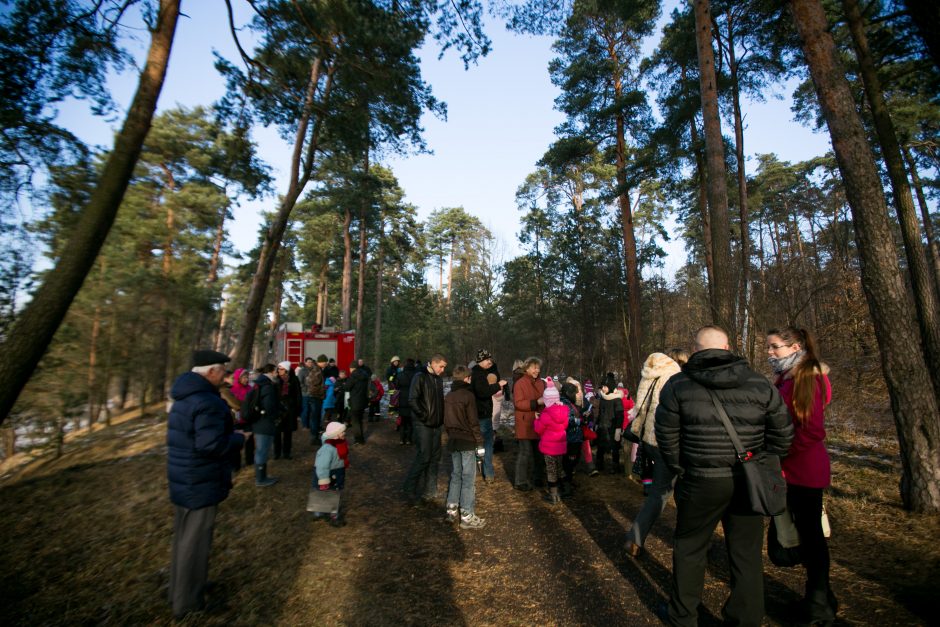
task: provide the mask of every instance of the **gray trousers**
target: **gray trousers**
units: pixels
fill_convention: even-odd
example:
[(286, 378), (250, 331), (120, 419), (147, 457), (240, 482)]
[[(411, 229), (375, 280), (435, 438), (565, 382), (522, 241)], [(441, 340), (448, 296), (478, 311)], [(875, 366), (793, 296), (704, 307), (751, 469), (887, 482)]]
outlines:
[(178, 618), (190, 612), (202, 610), (204, 606), (204, 591), (208, 578), (208, 565), (217, 506), (213, 505), (208, 507), (192, 510), (175, 505), (174, 531), (168, 594), (174, 616)]

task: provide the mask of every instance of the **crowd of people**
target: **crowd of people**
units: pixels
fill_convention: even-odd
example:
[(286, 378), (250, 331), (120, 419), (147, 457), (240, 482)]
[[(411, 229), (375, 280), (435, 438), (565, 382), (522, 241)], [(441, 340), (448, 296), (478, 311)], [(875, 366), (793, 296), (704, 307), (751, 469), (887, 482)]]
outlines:
[[(669, 601), (659, 613), (671, 625), (696, 625), (704, 581), (707, 551), (717, 524), (721, 521), (731, 570), (730, 593), (722, 618), (731, 624), (759, 625), (764, 615), (762, 564), (765, 519), (750, 506), (743, 466), (754, 452), (779, 457), (787, 485), (787, 509), (800, 536), (799, 555), (807, 574), (801, 617), (806, 624), (832, 624), (838, 605), (829, 583), (829, 553), (821, 522), (824, 489), (830, 484), (829, 459), (825, 444), (824, 411), (832, 396), (827, 367), (820, 361), (813, 334), (798, 328), (774, 329), (767, 334), (767, 351), (774, 378), (771, 382), (731, 350), (726, 332), (710, 325), (697, 330), (691, 354), (679, 348), (648, 355), (634, 396), (610, 371), (597, 384), (561, 374), (542, 378), (542, 361), (533, 357), (513, 363), (511, 381), (501, 377), (491, 353), (481, 348), (473, 362), (452, 367), (449, 389), (445, 382), (446, 358), (437, 353), (428, 360), (392, 358), (382, 379), (359, 359), (343, 371), (324, 354), (293, 369), (290, 361), (262, 366), (252, 375), (245, 370), (226, 371), (227, 356), (211, 351), (196, 352), (193, 369), (175, 382), (168, 431), (170, 494), (176, 508), (170, 596), (177, 617), (202, 607), (215, 507), (232, 486), (224, 470), (238, 467), (243, 446), (245, 464), (254, 466), (255, 486), (266, 489), (278, 481), (266, 472), (269, 457), (291, 459), (293, 432), (304, 427), (317, 449), (310, 488), (315, 491), (342, 493), (351, 459), (345, 431), (352, 430), (354, 446), (367, 444), (367, 420), (395, 419), (400, 445), (414, 445), (414, 456), (402, 488), (411, 504), (442, 507), (445, 520), (471, 531), (487, 524), (476, 512), (476, 485), (497, 481), (494, 465), (495, 428), (505, 401), (512, 401), (516, 446), (513, 487), (523, 493), (541, 489), (542, 498), (553, 508), (575, 494), (579, 469), (591, 478), (603, 472), (632, 474), (644, 484), (645, 500), (625, 537), (625, 554), (639, 558), (651, 528), (674, 494), (677, 511)], [(440, 501), (438, 483), (445, 435), (452, 468), (446, 493)], [(738, 453), (717, 411), (720, 405), (749, 456)], [(345, 525), (340, 505), (327, 514), (333, 526)]]

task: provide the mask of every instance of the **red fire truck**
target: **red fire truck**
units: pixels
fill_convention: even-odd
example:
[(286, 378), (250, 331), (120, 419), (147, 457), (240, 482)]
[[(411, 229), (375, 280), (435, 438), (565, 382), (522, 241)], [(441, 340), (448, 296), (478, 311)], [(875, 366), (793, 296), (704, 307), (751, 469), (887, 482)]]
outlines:
[(318, 355), (323, 354), (336, 360), (337, 366), (342, 370), (348, 370), (349, 364), (355, 357), (355, 331), (340, 331), (330, 328), (318, 328), (304, 329), (302, 323), (289, 322), (281, 324), (276, 335), (274, 349), (276, 362), (289, 360), (293, 367), (297, 367), (308, 357), (315, 359)]

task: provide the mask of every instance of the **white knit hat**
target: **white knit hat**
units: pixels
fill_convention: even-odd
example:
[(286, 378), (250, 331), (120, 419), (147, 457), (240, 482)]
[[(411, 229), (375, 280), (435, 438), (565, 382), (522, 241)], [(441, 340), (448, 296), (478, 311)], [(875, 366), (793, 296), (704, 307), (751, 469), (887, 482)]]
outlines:
[(346, 430), (346, 424), (339, 422), (330, 422), (326, 427), (324, 433), (325, 439), (337, 439), (343, 436)]
[(290, 371), (292, 366), (291, 362), (288, 360), (286, 360), (279, 363), (278, 367), (283, 369), (287, 371)]

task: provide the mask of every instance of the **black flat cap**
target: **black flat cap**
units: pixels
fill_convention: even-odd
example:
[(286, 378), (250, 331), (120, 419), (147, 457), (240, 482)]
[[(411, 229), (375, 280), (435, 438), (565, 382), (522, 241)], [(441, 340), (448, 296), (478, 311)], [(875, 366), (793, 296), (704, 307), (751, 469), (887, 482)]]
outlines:
[(230, 361), (230, 357), (223, 353), (212, 350), (200, 350), (193, 353), (193, 367), (207, 366), (217, 364), (223, 364)]

